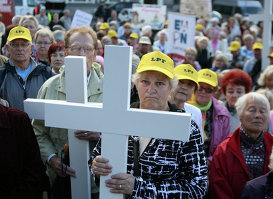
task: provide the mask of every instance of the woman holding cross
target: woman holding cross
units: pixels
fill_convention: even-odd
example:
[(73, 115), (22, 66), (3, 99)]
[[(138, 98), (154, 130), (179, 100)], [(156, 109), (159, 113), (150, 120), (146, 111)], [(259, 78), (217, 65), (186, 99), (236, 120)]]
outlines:
[[(101, 146), (100, 140), (93, 151), (92, 158), (92, 172), (97, 183), (100, 177), (110, 175), (111, 179), (105, 181), (106, 185), (112, 193), (125, 194), (130, 198), (202, 198), (206, 191), (207, 187), (207, 171), (206, 160), (202, 145), (202, 139), (199, 128), (193, 120), (191, 124), (189, 141), (179, 141), (141, 137), (129, 136), (128, 145), (128, 154), (127, 173), (123, 173), (112, 175), (112, 168), (111, 163), (107, 158), (100, 156)], [(177, 112), (185, 112), (168, 102), (168, 98), (171, 92), (177, 86), (177, 81), (174, 77), (174, 62), (167, 56), (159, 51), (155, 51), (147, 54), (142, 57), (136, 72), (133, 76), (133, 80), (138, 90), (140, 102), (132, 104), (132, 108)]]

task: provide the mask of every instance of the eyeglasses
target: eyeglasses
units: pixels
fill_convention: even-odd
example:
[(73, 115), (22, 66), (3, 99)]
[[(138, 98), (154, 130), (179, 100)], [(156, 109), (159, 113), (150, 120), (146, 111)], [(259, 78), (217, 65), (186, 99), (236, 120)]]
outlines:
[(9, 43), (9, 45), (13, 48), (20, 48), (18, 47), (26, 48), (31, 44), (29, 43)]
[(81, 53), (81, 50), (85, 51), (83, 52), (87, 54), (92, 54), (94, 51), (95, 50), (91, 47), (83, 47), (76, 46), (72, 47), (67, 47), (70, 48), (71, 52), (75, 54), (77, 54)]
[(210, 94), (214, 92), (214, 89), (210, 88), (206, 88), (201, 86), (199, 86), (198, 91), (202, 92), (200, 91), (204, 90), (206, 93)]
[(36, 45), (38, 45), (42, 46), (42, 45), (46, 46), (51, 45), (51, 43), (45, 42), (37, 42)]

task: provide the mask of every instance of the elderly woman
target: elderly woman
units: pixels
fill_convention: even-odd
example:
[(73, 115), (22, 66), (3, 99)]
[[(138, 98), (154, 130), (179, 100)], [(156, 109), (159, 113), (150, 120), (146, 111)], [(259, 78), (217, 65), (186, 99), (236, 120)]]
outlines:
[[(205, 157), (202, 148), (202, 140), (198, 126), (192, 120), (189, 141), (187, 142), (159, 139), (129, 136), (128, 145), (128, 160), (127, 173), (112, 175), (110, 180), (105, 181), (106, 185), (112, 193), (126, 194), (131, 198), (202, 198), (206, 191), (207, 181), (207, 173)], [(154, 51), (143, 56), (135, 74), (133, 80), (138, 90), (140, 102), (133, 105), (133, 108), (147, 109), (176, 112), (180, 110), (174, 105), (170, 104), (167, 100), (171, 90), (175, 87), (177, 82), (173, 81), (174, 76), (173, 72), (174, 64), (172, 60), (166, 55), (159, 51)], [(100, 156), (100, 142), (93, 151), (93, 155), (92, 170), (98, 180), (100, 176), (111, 175), (112, 169), (111, 163), (104, 157)], [(136, 149), (138, 154), (134, 154), (134, 145), (139, 146), (140, 150)], [(137, 165), (134, 164), (134, 156), (138, 157)], [(165, 60), (165, 62), (159, 61), (152, 60)]]
[(168, 46), (167, 42), (168, 38), (167, 37), (167, 32), (163, 30), (161, 30), (160, 32), (159, 30), (158, 36), (158, 40), (155, 41), (153, 45), (153, 46), (154, 49), (158, 49), (162, 52), (166, 54), (167, 52), (167, 44)]
[(230, 64), (228, 58), (225, 54), (221, 53), (219, 54), (217, 54), (214, 59), (213, 66), (211, 69), (211, 70), (217, 72), (215, 71), (221, 72), (225, 70), (229, 69)]
[(201, 132), (202, 132), (202, 115), (200, 109), (190, 104), (186, 103), (187, 101), (191, 99), (193, 93), (197, 90), (199, 85), (198, 82), (198, 75), (196, 70), (189, 64), (184, 64), (177, 66), (174, 70), (174, 74), (178, 80), (179, 81), (177, 86), (176, 87), (171, 93), (169, 100), (169, 102), (174, 104), (180, 109), (184, 109), (187, 113), (191, 113), (192, 117), (192, 118), (197, 124)]
[(196, 61), (197, 53), (196, 49), (192, 47), (190, 47), (186, 49), (185, 55), (185, 59), (180, 63), (177, 65), (182, 64), (189, 64), (195, 68), (195, 70), (199, 71), (200, 69), (201, 71), (201, 67), (198, 61)]
[(36, 45), (35, 59), (40, 62), (46, 65), (50, 65), (47, 58), (48, 58), (48, 50), (51, 44), (52, 44), (55, 42), (53, 34), (50, 30), (46, 28), (43, 28), (36, 32), (34, 39), (34, 41)]
[(52, 68), (52, 72), (55, 74), (59, 74), (61, 72), (59, 71), (62, 65), (64, 65), (65, 49), (64, 44), (62, 43), (55, 43), (51, 45), (48, 50), (48, 58), (50, 65), (51, 63)]
[(208, 69), (203, 69), (198, 72), (198, 78), (199, 88), (195, 92), (191, 100), (189, 103), (195, 106), (201, 110), (203, 122), (202, 121), (205, 152), (208, 160), (208, 168), (212, 159), (213, 154), (216, 148), (230, 133), (230, 115), (227, 109), (216, 100), (213, 96), (214, 93), (218, 84), (218, 81), (216, 73)]
[(267, 89), (271, 91), (272, 93), (273, 91), (273, 65), (271, 65), (267, 67), (261, 74), (258, 80), (258, 84), (259, 86)]
[(34, 41), (34, 37), (36, 32), (37, 32), (39, 24), (38, 20), (33, 16), (31, 15), (26, 15), (22, 17), (19, 22), (19, 26), (22, 26), (29, 29), (32, 37), (33, 42)]
[(269, 117), (269, 103), (265, 96), (252, 92), (240, 97), (236, 103), (236, 109), (242, 125), (231, 135), (217, 147), (212, 160), (209, 179), (210, 183), (209, 189), (211, 198), (226, 198), (231, 199), (240, 198), (242, 190), (247, 181), (248, 181), (269, 172), (268, 163), (269, 165), (269, 157), (271, 153), (273, 143), (273, 139), (271, 135), (264, 131)]
[(222, 93), (224, 93), (226, 97), (226, 100), (225, 105), (229, 112), (230, 112), (231, 132), (229, 133), (233, 133), (238, 126), (240, 125), (240, 121), (236, 112), (235, 105), (239, 97), (251, 91), (252, 81), (251, 77), (245, 72), (241, 70), (237, 69), (234, 69), (225, 74), (221, 81), (221, 87)]

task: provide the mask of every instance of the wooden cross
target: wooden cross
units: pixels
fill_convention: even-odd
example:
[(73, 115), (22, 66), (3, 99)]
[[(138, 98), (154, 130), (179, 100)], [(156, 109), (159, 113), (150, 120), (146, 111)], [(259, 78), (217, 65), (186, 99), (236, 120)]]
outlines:
[[(102, 155), (110, 160), (110, 164), (113, 165), (112, 174), (126, 173), (127, 167), (127, 135), (141, 136), (146, 137), (177, 140), (187, 141), (189, 139), (190, 125), (190, 114), (186, 114), (162, 111), (157, 111), (137, 109), (130, 109), (131, 65), (132, 47), (110, 46), (105, 46), (105, 73), (103, 89), (103, 104), (99, 103), (88, 103), (86, 93), (86, 66), (85, 58), (81, 57), (66, 57), (65, 60), (67, 101), (28, 99), (25, 102), (25, 109), (29, 114), (31, 118), (44, 119), (46, 126), (60, 128), (75, 129), (102, 132)], [(76, 178), (71, 178), (72, 194), (72, 198), (77, 198), (86, 199), (91, 197), (90, 190), (89, 173), (87, 163), (89, 156), (88, 143), (75, 138), (73, 133), (69, 131), (70, 159), (70, 166), (76, 170)], [(107, 199), (123, 199), (123, 194), (112, 194), (105, 185), (105, 180), (110, 178), (110, 176), (100, 178), (100, 198)]]
[(263, 21), (263, 41), (262, 60), (262, 71), (266, 69), (266, 68), (269, 64), (269, 60), (267, 56), (270, 54), (270, 47), (272, 39), (272, 23), (273, 19), (272, 10), (272, 0), (264, 0), (264, 14), (262, 14), (250, 15), (249, 18), (251, 21)]

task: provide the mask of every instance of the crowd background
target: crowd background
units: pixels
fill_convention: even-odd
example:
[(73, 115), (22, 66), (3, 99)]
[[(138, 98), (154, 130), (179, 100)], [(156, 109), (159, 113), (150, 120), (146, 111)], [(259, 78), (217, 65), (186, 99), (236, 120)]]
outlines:
[[(234, 133), (234, 137), (239, 135), (246, 142), (235, 146), (242, 149), (244, 153), (240, 153), (240, 159), (245, 158), (244, 168), (248, 175), (234, 187), (230, 186), (230, 198), (238, 198), (246, 182), (264, 174), (269, 171), (268, 164), (273, 141), (273, 86), (273, 44), (269, 55), (270, 65), (262, 72), (261, 59), (263, 50), (262, 39), (264, 22), (255, 23), (238, 13), (228, 18), (220, 17), (213, 17), (209, 20), (197, 19), (195, 30), (195, 46), (187, 49), (185, 56), (181, 63), (174, 63), (178, 68), (183, 66), (189, 70), (194, 70), (197, 76), (185, 79), (194, 81), (190, 94), (182, 102), (181, 108), (186, 110), (186, 102), (198, 108), (195, 116), (197, 125), (200, 130), (207, 161), (207, 167), (210, 171), (210, 181), (216, 183), (210, 186), (211, 197), (224, 198), (224, 194), (217, 185), (220, 178), (226, 187), (229, 186), (223, 176), (228, 174), (217, 176), (223, 167), (219, 168), (222, 163), (232, 157), (225, 148)], [(23, 101), (28, 96), (36, 97), (41, 86), (43, 86), (38, 97), (42, 97), (42, 92), (46, 92), (47, 85), (42, 85), (46, 80), (54, 78), (59, 74), (63, 75), (64, 58), (67, 54), (68, 47), (71, 55), (80, 55), (88, 56), (96, 50), (95, 58), (90, 58), (98, 76), (103, 80), (104, 66), (104, 45), (132, 46), (134, 53), (132, 57), (132, 73), (135, 73), (140, 61), (144, 55), (156, 51), (167, 54), (168, 50), (168, 21), (167, 18), (162, 29), (156, 31), (149, 25), (142, 26), (140, 22), (136, 20), (137, 13), (132, 10), (132, 19), (124, 22), (117, 18), (117, 11), (111, 9), (102, 3), (94, 14), (98, 21), (93, 25), (94, 35), (87, 28), (84, 33), (93, 35), (90, 42), (95, 49), (80, 46), (70, 47), (68, 43), (78, 43), (72, 39), (73, 31), (70, 36), (71, 17), (69, 10), (64, 10), (62, 18), (52, 10), (48, 11), (43, 7), (36, 9), (35, 13), (24, 16), (14, 16), (11, 24), (5, 27), (0, 21), (1, 48), (0, 63), (1, 68), (0, 72), (5, 70), (9, 67), (18, 76), (23, 88), (16, 88), (11, 84), (7, 83), (7, 78), (4, 73), (0, 73), (0, 103), (4, 106), (23, 110)], [(42, 68), (34, 76), (38, 74), (43, 78), (35, 81), (27, 79), (34, 70), (22, 72), (12, 69), (13, 65), (17, 68), (15, 63), (16, 57), (11, 48), (29, 48), (24, 44), (11, 45), (9, 36), (12, 29), (18, 27), (23, 27), (29, 30), (31, 37), (26, 40), (31, 41), (34, 47), (28, 50), (31, 67)], [(268, 116), (260, 118), (265, 125), (258, 129), (258, 133), (268, 131), (261, 139), (260, 133), (255, 143), (250, 137), (252, 131), (246, 128), (247, 121), (241, 119), (247, 110), (239, 110), (243, 103), (235, 105), (239, 98), (245, 96), (246, 105), (254, 103), (248, 100), (251, 95), (256, 104), (263, 103), (263, 107), (256, 107), (255, 114), (260, 114), (269, 103)], [(139, 102), (137, 87), (132, 82), (131, 97), (131, 103)], [(250, 157), (262, 158), (262, 163), (258, 161), (258, 165), (262, 165), (266, 168), (261, 170), (250, 164), (257, 163)], [(262, 154), (254, 150), (246, 150), (250, 146), (256, 146), (261, 147)], [(45, 163), (55, 156), (43, 157)], [(170, 96), (169, 100), (176, 103), (176, 96)], [(97, 142), (98, 136), (89, 140)], [(184, 73), (179, 80), (181, 87)], [(41, 141), (37, 140), (40, 148), (42, 146)], [(210, 194), (208, 192), (205, 197), (209, 198)], [(213, 157), (216, 151), (217, 159)], [(46, 170), (41, 165), (41, 171)], [(46, 188), (49, 194), (51, 189)], [(58, 150), (62, 151), (62, 145)]]

